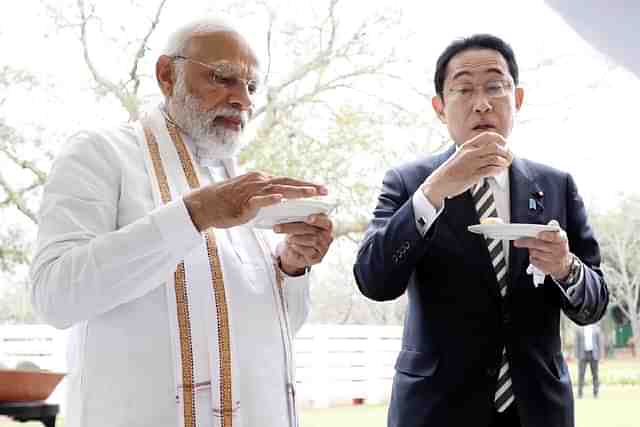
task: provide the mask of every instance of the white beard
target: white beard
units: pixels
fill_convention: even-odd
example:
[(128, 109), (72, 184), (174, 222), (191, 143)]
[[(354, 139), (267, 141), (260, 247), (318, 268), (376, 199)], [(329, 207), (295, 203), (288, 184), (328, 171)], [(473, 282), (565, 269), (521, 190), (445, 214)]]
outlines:
[(168, 101), (172, 118), (181, 130), (190, 136), (197, 148), (196, 156), (201, 159), (222, 159), (234, 157), (246, 144), (241, 137), (242, 131), (227, 128), (214, 122), (217, 117), (232, 117), (241, 119), (243, 129), (248, 120), (248, 114), (229, 107), (220, 107), (205, 112), (201, 107), (201, 100), (187, 91), (184, 79), (184, 74), (181, 69), (177, 73), (173, 96)]

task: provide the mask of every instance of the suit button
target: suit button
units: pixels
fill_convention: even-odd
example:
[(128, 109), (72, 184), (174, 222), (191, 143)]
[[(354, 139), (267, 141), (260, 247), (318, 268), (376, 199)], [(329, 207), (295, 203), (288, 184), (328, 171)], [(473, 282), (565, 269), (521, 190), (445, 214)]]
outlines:
[(509, 326), (511, 323), (511, 318), (510, 314), (506, 313), (504, 313), (503, 316), (503, 323), (505, 326)]
[(493, 368), (488, 368), (486, 372), (488, 377), (493, 378), (497, 375), (497, 369), (492, 367)]

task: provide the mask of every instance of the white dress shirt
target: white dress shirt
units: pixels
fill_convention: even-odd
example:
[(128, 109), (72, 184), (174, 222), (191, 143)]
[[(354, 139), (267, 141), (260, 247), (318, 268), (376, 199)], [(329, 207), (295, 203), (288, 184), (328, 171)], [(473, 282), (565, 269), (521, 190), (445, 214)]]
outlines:
[(590, 324), (583, 327), (584, 329), (584, 335), (585, 341), (584, 345), (585, 347), (585, 351), (593, 351), (593, 337), (594, 325)]
[[(44, 189), (41, 207), (38, 240), (31, 271), (33, 304), (40, 316), (48, 323), (60, 328), (71, 328), (68, 364), (68, 392), (65, 425), (71, 427), (134, 426), (177, 427), (177, 408), (167, 302), (164, 281), (201, 241), (182, 200), (155, 208), (149, 179), (144, 166), (144, 149), (131, 126), (125, 126), (115, 130), (80, 133), (71, 138), (55, 161)], [(287, 426), (285, 355), (271, 284), (264, 274), (266, 262), (249, 230), (243, 226), (215, 232), (224, 270), (232, 272), (224, 278), (229, 294), (229, 311), (235, 320), (231, 338), (237, 350), (233, 361), (242, 373), (240, 383), (244, 419), (240, 426)], [(284, 286), (291, 326), (297, 332), (307, 316), (310, 306), (308, 280), (306, 276), (285, 279)], [(206, 412), (199, 415), (198, 427), (209, 426), (212, 413), (209, 385), (197, 388), (196, 397)], [(198, 166), (204, 184), (223, 178), (224, 171)], [(211, 284), (189, 283), (194, 286)]]

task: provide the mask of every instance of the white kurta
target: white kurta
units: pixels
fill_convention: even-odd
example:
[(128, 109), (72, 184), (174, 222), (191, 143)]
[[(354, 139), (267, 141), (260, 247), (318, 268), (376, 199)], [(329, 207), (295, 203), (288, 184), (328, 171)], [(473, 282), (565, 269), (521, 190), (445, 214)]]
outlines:
[[(154, 210), (152, 191), (144, 165), (144, 150), (132, 127), (124, 126), (114, 131), (82, 132), (72, 138), (55, 161), (44, 189), (37, 246), (32, 265), (33, 304), (45, 322), (60, 328), (72, 327), (68, 363), (68, 397), (65, 425), (72, 427), (130, 427), (141, 426), (176, 427), (178, 423), (168, 311), (164, 281), (201, 241), (181, 199)], [(285, 426), (288, 422), (285, 352), (271, 284), (265, 274), (265, 260), (252, 236), (244, 226), (215, 231), (225, 275), (225, 285), (230, 293), (229, 307), (234, 323), (231, 337), (237, 351), (233, 362), (241, 374), (239, 385), (242, 398), (242, 426)], [(300, 328), (309, 311), (308, 275), (298, 278), (285, 278), (284, 286), (290, 322), (294, 332)], [(196, 398), (205, 413), (198, 414), (198, 426), (207, 426), (212, 415), (209, 386), (197, 387)], [(214, 180), (213, 169), (198, 166), (202, 181)], [(210, 283), (194, 283), (190, 286), (210, 286)]]

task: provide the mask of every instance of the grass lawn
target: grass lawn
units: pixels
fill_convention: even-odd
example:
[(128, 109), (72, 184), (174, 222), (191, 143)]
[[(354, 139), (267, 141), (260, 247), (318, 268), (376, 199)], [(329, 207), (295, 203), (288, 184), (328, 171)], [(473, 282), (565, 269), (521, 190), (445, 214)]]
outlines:
[[(591, 396), (590, 389), (585, 389), (585, 397), (576, 401), (576, 427), (640, 427), (640, 413), (638, 409), (640, 402), (640, 386), (602, 386), (599, 398), (594, 400)], [(302, 412), (301, 427), (348, 427), (360, 425), (370, 427), (386, 427), (386, 406), (350, 406), (327, 409), (307, 409)]]
[[(576, 427), (640, 427), (640, 413), (638, 409), (640, 402), (640, 386), (603, 386), (599, 399), (593, 399), (587, 391), (584, 398), (576, 401)], [(365, 406), (349, 406), (326, 409), (307, 409), (302, 411), (301, 427), (351, 427), (356, 426), (385, 427), (387, 406)], [(37, 423), (13, 423), (9, 421), (0, 421), (0, 427), (43, 427)], [(63, 423), (58, 422), (58, 427)]]

